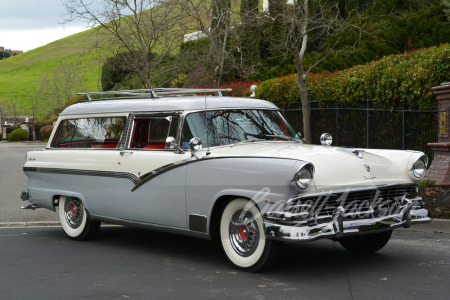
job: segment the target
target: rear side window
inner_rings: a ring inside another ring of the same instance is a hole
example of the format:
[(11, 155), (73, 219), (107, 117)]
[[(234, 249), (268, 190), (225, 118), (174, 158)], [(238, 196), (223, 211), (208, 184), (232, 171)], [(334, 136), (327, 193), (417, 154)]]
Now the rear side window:
[(97, 118), (90, 118), (70, 119), (62, 121), (59, 126), (52, 143), (52, 147), (59, 148), (116, 148), (124, 129), (126, 118), (124, 117), (101, 117)]

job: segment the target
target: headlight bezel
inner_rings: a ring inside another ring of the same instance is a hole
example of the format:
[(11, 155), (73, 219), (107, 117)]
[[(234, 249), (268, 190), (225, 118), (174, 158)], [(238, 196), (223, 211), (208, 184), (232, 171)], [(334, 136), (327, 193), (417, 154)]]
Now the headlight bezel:
[(304, 191), (308, 190), (311, 185), (312, 182), (314, 177), (314, 166), (310, 163), (303, 165), (295, 174), (293, 180), (294, 181), (296, 186), (299, 190)]
[(419, 180), (423, 178), (425, 175), (427, 170), (428, 164), (428, 157), (425, 155), (423, 155), (418, 158), (415, 161), (412, 165), (411, 170), (410, 170), (415, 179)]

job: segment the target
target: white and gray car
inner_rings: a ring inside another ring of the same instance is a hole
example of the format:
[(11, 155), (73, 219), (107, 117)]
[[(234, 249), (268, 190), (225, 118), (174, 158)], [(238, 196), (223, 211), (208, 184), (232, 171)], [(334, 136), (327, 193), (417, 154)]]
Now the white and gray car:
[[(347, 250), (355, 252), (374, 252), (384, 247), (390, 238), (393, 229), (431, 221), (416, 184), (425, 174), (428, 160), (424, 153), (415, 151), (360, 149), (330, 146), (331, 136), (324, 134), (321, 145), (305, 144), (298, 133), (286, 122), (276, 105), (262, 100), (221, 96), (220, 90), (152, 89), (83, 94), (90, 100), (66, 108), (60, 115), (45, 149), (28, 152), (23, 170), (28, 177), (28, 185), (20, 197), (31, 202), (21, 208), (27, 209), (44, 208), (58, 212), (63, 229), (70, 238), (80, 240), (92, 238), (99, 230), (101, 222), (140, 227), (219, 241), (228, 259), (237, 268), (255, 271), (272, 264), (282, 241), (304, 242), (319, 239), (338, 241)], [(114, 94), (114, 99), (104, 97)]]

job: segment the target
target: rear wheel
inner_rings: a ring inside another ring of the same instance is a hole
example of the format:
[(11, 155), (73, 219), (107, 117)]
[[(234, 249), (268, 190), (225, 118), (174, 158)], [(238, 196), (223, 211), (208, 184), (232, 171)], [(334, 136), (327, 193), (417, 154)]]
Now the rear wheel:
[(382, 232), (363, 235), (343, 237), (339, 242), (346, 250), (355, 253), (366, 254), (375, 252), (383, 248), (388, 242), (392, 234), (392, 230)]
[(274, 261), (276, 253), (279, 247), (279, 243), (266, 239), (264, 232), (262, 217), (257, 207), (251, 202), (245, 199), (235, 199), (226, 206), (222, 214), (220, 225), (220, 232), (221, 244), (228, 259), (236, 268), (252, 272), (258, 271), (271, 265)]
[(95, 236), (99, 229), (101, 224), (99, 221), (95, 221), (91, 219), (86, 210), (83, 203), (80, 199), (73, 197), (69, 197), (61, 196), (59, 200), (59, 216), (61, 224), (65, 232), (71, 239), (80, 240), (86, 240), (91, 238)]

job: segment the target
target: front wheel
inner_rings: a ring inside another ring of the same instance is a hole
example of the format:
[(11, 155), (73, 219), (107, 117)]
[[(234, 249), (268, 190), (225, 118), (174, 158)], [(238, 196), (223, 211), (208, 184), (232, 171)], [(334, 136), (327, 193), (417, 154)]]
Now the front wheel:
[(354, 253), (367, 254), (375, 252), (383, 248), (388, 242), (392, 234), (392, 230), (387, 231), (383, 232), (362, 235), (343, 237), (339, 242), (346, 250)]
[(222, 214), (220, 225), (220, 234), (222, 246), (226, 255), (229, 260), (236, 268), (252, 272), (258, 271), (271, 265), (274, 261), (276, 253), (280, 245), (277, 242), (266, 239), (264, 232), (262, 217), (257, 207), (250, 201), (243, 199), (235, 199), (226, 206)]
[(59, 202), (59, 216), (61, 224), (65, 232), (71, 239), (78, 240), (86, 240), (92, 238), (98, 232), (101, 222), (92, 220), (91, 219), (86, 210), (83, 203), (80, 199), (73, 197), (69, 197), (61, 196)]

